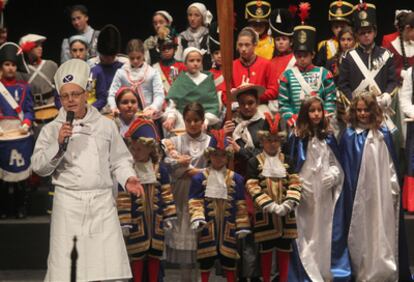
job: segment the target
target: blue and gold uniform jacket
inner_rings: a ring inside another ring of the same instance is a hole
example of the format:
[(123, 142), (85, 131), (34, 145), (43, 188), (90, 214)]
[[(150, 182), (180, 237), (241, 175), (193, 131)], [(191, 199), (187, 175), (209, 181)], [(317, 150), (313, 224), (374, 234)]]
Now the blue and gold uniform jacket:
[(157, 182), (153, 184), (144, 184), (144, 194), (138, 197), (122, 190), (119, 193), (117, 199), (118, 213), (121, 226), (130, 228), (130, 234), (126, 240), (127, 250), (129, 255), (132, 260), (138, 260), (148, 256), (159, 258), (162, 256), (164, 248), (164, 221), (176, 218), (176, 208), (171, 189), (168, 173), (165, 167), (157, 164), (153, 167), (157, 174)]
[(244, 180), (242, 176), (230, 170), (226, 170), (225, 182), (227, 186), (227, 199), (215, 199), (205, 197), (205, 193), (209, 172), (208, 168), (203, 172), (193, 176), (190, 188), (189, 197), (189, 205), (190, 219), (191, 223), (198, 221), (204, 221), (207, 223), (200, 232), (198, 239), (197, 259), (202, 259), (214, 257), (220, 254), (231, 259), (239, 259), (236, 243), (236, 233), (243, 230), (250, 231), (250, 225), (247, 210), (246, 202), (244, 196)]

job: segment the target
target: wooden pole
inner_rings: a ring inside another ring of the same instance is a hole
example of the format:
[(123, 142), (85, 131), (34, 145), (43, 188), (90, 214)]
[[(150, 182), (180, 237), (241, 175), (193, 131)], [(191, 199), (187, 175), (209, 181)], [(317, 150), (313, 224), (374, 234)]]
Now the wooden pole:
[(231, 103), (232, 105), (231, 88), (232, 75), (233, 59), (233, 53), (234, 47), (233, 43), (234, 33), (234, 4), (233, 0), (216, 0), (219, 30), (220, 48), (222, 60), (222, 65), (223, 75), (226, 86), (226, 93), (227, 97), (226, 106), (227, 109), (226, 114), (226, 120), (231, 120), (232, 118)]

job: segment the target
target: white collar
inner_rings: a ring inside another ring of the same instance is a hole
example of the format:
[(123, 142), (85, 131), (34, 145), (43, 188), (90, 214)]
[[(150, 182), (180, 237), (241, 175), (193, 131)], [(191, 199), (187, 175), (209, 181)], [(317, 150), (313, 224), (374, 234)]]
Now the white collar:
[(227, 194), (228, 194), (226, 182), (225, 180), (227, 169), (228, 168), (224, 167), (220, 170), (216, 170), (211, 167), (210, 167), (208, 171), (207, 181), (205, 193), (205, 197), (211, 198), (226, 199), (227, 199)]
[(265, 177), (278, 178), (282, 178), (286, 177), (287, 174), (286, 169), (284, 165), (280, 159), (279, 156), (280, 153), (278, 153), (274, 156), (271, 156), (267, 154), (263, 150), (263, 154), (265, 157), (263, 166), (262, 175)]

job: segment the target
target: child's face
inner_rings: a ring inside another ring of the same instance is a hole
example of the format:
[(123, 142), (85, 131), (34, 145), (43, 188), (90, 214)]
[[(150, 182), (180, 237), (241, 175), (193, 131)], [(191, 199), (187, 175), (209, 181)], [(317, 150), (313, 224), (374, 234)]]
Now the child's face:
[(338, 22), (333, 22), (331, 25), (331, 30), (335, 38), (337, 38), (340, 31), (346, 26), (348, 25), (344, 22), (336, 21)]
[(220, 50), (216, 50), (218, 51), (213, 52), (212, 57), (213, 61), (217, 64), (216, 65), (220, 66), (222, 65), (222, 61), (221, 54)]
[(257, 112), (258, 102), (256, 98), (253, 94), (245, 93), (238, 96), (239, 109), (240, 113), (244, 119), (249, 119), (253, 117)]
[(408, 40), (414, 41), (414, 27), (412, 27), (408, 25), (404, 28), (403, 32), (405, 36)]
[(350, 33), (347, 32), (342, 35), (339, 41), (340, 46), (342, 51), (344, 52), (349, 50), (353, 48), (355, 45), (355, 41), (353, 37)]
[(359, 43), (364, 46), (369, 46), (373, 44), (376, 36), (376, 30), (372, 27), (364, 27), (357, 31), (358, 41)]
[(278, 137), (273, 135), (269, 135), (269, 136), (264, 138), (262, 142), (263, 148), (263, 149), (267, 155), (274, 156), (278, 153), (280, 146), (280, 141)]
[(312, 64), (312, 61), (314, 56), (312, 52), (302, 51), (297, 51), (296, 53), (295, 51), (295, 56), (297, 63), (298, 66), (302, 68), (305, 68)]
[(202, 26), (203, 22), (203, 18), (200, 12), (197, 8), (193, 7), (192, 7), (188, 10), (187, 17), (189, 25), (192, 29), (197, 29)]
[(79, 32), (83, 32), (86, 28), (88, 25), (88, 16), (79, 11), (74, 11), (71, 15), (71, 21), (74, 28)]
[(228, 161), (226, 153), (224, 150), (216, 150), (212, 152), (211, 151), (209, 155), (211, 163), (212, 168), (216, 170), (220, 170), (227, 165)]
[(150, 145), (145, 145), (145, 144), (141, 142), (136, 140), (132, 140), (131, 142), (132, 154), (136, 162), (147, 162), (150, 158), (150, 156), (153, 150), (153, 147)]
[(204, 120), (201, 119), (201, 118), (196, 112), (192, 111), (188, 111), (185, 116), (184, 119), (186, 130), (187, 133), (191, 136), (195, 137), (199, 135), (201, 133)]
[(200, 71), (202, 67), (202, 57), (200, 53), (196, 52), (190, 52), (187, 56), (185, 63), (187, 70), (190, 74), (194, 74)]
[(275, 39), (275, 46), (276, 50), (280, 53), (285, 53), (289, 51), (291, 47), (291, 42), (289, 37), (287, 36), (277, 36)]
[(310, 105), (308, 113), (309, 115), (309, 119), (312, 123), (312, 125), (319, 125), (322, 120), (323, 116), (323, 111), (322, 106), (320, 101), (315, 101)]
[(161, 55), (162, 59), (167, 60), (173, 59), (175, 51), (174, 46), (175, 45), (163, 45), (161, 49)]
[(157, 32), (160, 27), (167, 26), (168, 24), (167, 20), (161, 15), (159, 14), (155, 14), (153, 18), (153, 26), (155, 31)]
[(72, 58), (78, 58), (76, 59), (86, 60), (87, 56), (87, 50), (86, 46), (82, 43), (77, 41), (72, 44), (70, 48), (70, 51)]
[(38, 58), (42, 58), (43, 50), (42, 44), (40, 43), (38, 43), (35, 48), (33, 48), (30, 52), (30, 56), (37, 59)]
[(142, 66), (143, 63), (145, 58), (143, 53), (141, 52), (133, 51), (128, 54), (128, 55), (130, 63), (133, 68), (137, 68), (141, 66)]
[(16, 74), (17, 68), (16, 64), (10, 61), (4, 61), (1, 67), (2, 77), (8, 79), (10, 79), (15, 78)]
[(241, 58), (245, 60), (250, 60), (254, 54), (255, 49), (256, 45), (254, 44), (253, 43), (253, 39), (249, 36), (240, 36), (237, 41), (237, 48)]
[(363, 125), (367, 125), (369, 124), (370, 114), (368, 110), (368, 108), (366, 104), (363, 100), (359, 100), (356, 106), (356, 116), (359, 123)]
[(120, 116), (122, 120), (127, 121), (125, 120), (130, 120), (134, 117), (138, 110), (138, 101), (135, 95), (131, 92), (126, 92), (128, 93), (123, 94), (119, 102), (118, 108), (120, 112)]

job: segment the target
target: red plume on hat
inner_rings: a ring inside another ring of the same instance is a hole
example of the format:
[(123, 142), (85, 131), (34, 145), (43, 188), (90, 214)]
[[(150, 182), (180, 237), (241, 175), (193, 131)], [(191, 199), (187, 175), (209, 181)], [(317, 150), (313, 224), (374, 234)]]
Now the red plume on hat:
[(301, 20), (301, 24), (304, 25), (306, 20), (309, 18), (311, 6), (309, 2), (301, 2), (299, 5), (299, 15), (298, 15)]
[(297, 5), (291, 4), (290, 6), (289, 4), (288, 10), (294, 19), (295, 17), (296, 19), (296, 16), (298, 9)]
[(212, 130), (210, 131), (211, 135), (215, 138), (217, 143), (216, 148), (220, 150), (225, 150), (226, 146), (225, 145), (225, 140), (226, 136), (223, 129), (219, 129), (221, 130)]
[(269, 125), (269, 130), (271, 134), (277, 134), (279, 130), (279, 123), (281, 119), (281, 117), (279, 113), (276, 114), (273, 119), (270, 113), (269, 112), (265, 112), (264, 114), (266, 120)]
[(367, 10), (368, 6), (367, 7), (367, 3), (362, 0), (360, 0), (360, 2), (357, 6), (357, 10), (359, 11), (363, 10)]
[(36, 47), (36, 42), (30, 41), (28, 41), (24, 43), (20, 46), (22, 50), (24, 53), (28, 53), (33, 49)]

